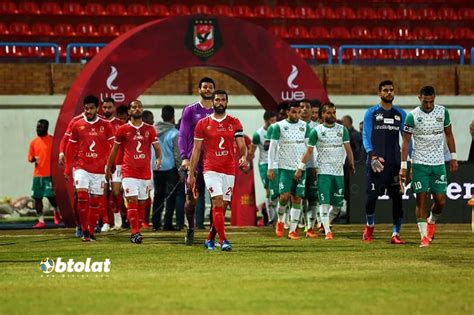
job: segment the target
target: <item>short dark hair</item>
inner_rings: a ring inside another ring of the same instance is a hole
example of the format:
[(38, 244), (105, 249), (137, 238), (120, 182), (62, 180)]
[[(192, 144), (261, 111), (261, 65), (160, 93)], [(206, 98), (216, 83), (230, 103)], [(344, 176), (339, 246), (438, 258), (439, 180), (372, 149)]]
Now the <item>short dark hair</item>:
[(201, 88), (202, 83), (212, 83), (215, 89), (215, 83), (213, 79), (209, 77), (203, 77), (199, 82), (198, 88)]
[(285, 101), (278, 104), (278, 111), (285, 110), (289, 109), (288, 108), (289, 103)]
[(115, 102), (114, 98), (110, 97), (107, 97), (102, 100), (103, 103), (110, 102), (114, 104), (115, 104)]
[(152, 112), (148, 110), (144, 110), (142, 116), (142, 120), (146, 123), (152, 124), (154, 119), (154, 116)]
[(118, 115), (127, 114), (128, 112), (128, 106), (126, 105), (121, 105), (116, 108), (116, 114)]
[(211, 99), (214, 100), (215, 96), (215, 95), (219, 94), (223, 94), (226, 95), (226, 99), (228, 102), (229, 98), (227, 92), (224, 90), (214, 90), (212, 94)]
[(174, 107), (169, 105), (167, 105), (162, 108), (161, 118), (162, 116), (163, 121), (168, 122), (172, 121), (174, 117)]
[(93, 95), (89, 95), (85, 97), (83, 101), (83, 105), (89, 104), (94, 103), (97, 108), (99, 104), (99, 99), (95, 96)]
[(390, 80), (386, 80), (382, 81), (379, 83), (378, 90), (381, 91), (383, 86), (390, 85), (394, 86), (392, 85), (394, 85), (392, 81)]
[(349, 115), (344, 115), (342, 118), (342, 119), (347, 118), (352, 126), (353, 123), (353, 120), (351, 116)]
[(430, 86), (425, 86), (420, 89), (420, 96), (430, 96), (435, 95), (435, 91), (434, 87)]
[(318, 107), (318, 109), (321, 105), (321, 101), (318, 99), (312, 99), (314, 100), (310, 100), (311, 107), (313, 108), (314, 107)]
[(272, 117), (276, 117), (277, 115), (277, 113), (272, 111), (265, 111), (263, 117), (264, 120), (266, 121), (272, 118)]
[(304, 98), (304, 99), (298, 101), (299, 104), (304, 103), (309, 103), (311, 107), (311, 103), (309, 99)]
[(287, 110), (291, 110), (292, 107), (298, 107), (299, 109), (300, 105), (300, 101), (291, 101), (288, 106), (287, 109)]
[(327, 109), (331, 108), (335, 108), (336, 107), (334, 103), (330, 102), (323, 104), (320, 109), (320, 114), (324, 113), (328, 110)]
[(49, 127), (49, 121), (45, 119), (39, 119), (37, 123), (40, 124), (44, 124), (47, 130)]
[(128, 105), (128, 109), (130, 109), (133, 102), (138, 102), (143, 105), (143, 104), (140, 100), (136, 99), (132, 100), (131, 100)]

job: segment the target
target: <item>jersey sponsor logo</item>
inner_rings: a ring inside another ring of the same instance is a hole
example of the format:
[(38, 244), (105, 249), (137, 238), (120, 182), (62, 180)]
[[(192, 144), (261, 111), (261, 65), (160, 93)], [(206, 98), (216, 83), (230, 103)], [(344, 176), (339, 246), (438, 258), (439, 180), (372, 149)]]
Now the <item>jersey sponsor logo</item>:
[(95, 146), (96, 144), (94, 140), (93, 140), (90, 146), (89, 147), (89, 151), (91, 152), (86, 152), (86, 157), (90, 158), (94, 158), (94, 159), (98, 157), (98, 155), (99, 154), (95, 153)]
[(137, 142), (136, 151), (138, 153), (142, 153), (141, 148), (142, 145), (140, 141)]
[(382, 121), (384, 118), (382, 113), (379, 113), (375, 115), (375, 120), (378, 121)]
[(374, 129), (379, 130), (390, 130), (390, 131), (394, 130), (398, 131), (399, 130), (399, 126), (385, 125), (376, 125), (374, 128)]
[(392, 118), (384, 118), (384, 123), (387, 124), (394, 124), (394, 119)]
[(142, 148), (142, 143), (139, 141), (137, 141), (137, 143), (136, 150), (137, 154), (133, 154), (133, 158), (136, 160), (141, 160), (146, 158), (146, 156), (143, 152), (142, 154), (141, 146)]
[(222, 156), (226, 156), (230, 153), (229, 152), (228, 150), (225, 150), (224, 143), (225, 141), (223, 137), (221, 137), (221, 139), (219, 143), (218, 148), (222, 151), (217, 151), (216, 150), (215, 155), (219, 157)]

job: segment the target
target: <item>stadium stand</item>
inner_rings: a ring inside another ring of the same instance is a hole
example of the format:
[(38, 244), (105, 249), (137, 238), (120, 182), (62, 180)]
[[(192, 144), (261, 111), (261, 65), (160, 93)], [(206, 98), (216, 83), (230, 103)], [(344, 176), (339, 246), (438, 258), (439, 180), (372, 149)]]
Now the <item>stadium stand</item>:
[[(73, 42), (96, 43), (106, 43), (135, 26), (158, 18), (194, 14), (213, 14), (236, 17), (259, 24), (291, 44), (316, 45), (330, 45), (336, 49), (341, 45), (397, 45), (462, 45), (467, 52), (474, 44), (473, 22), (474, 18), (474, 5), (471, 1), (461, 0), (450, 1), (424, 0), (410, 1), (406, 0), (354, 2), (353, 3), (325, 1), (316, 3), (308, 0), (299, 1), (297, 6), (292, 2), (277, 1), (273, 2), (241, 0), (205, 3), (186, 0), (171, 2), (152, 3), (143, 1), (133, 2), (122, 0), (104, 1), (88, 0), (79, 2), (45, 1), (7, 1), (0, 1), (0, 42), (53, 42), (59, 44), (63, 55), (65, 45)], [(365, 52), (355, 55), (369, 59), (373, 56), (386, 58), (397, 57), (391, 53)], [(413, 56), (422, 59), (437, 59), (440, 55), (423, 51)], [(313, 52), (308, 54), (304, 49), (297, 53), (308, 59), (324, 60)], [(30, 54), (22, 52), (14, 55), (24, 57)], [(430, 21), (431, 29), (425, 26), (426, 19)], [(84, 58), (89, 58), (91, 54), (84, 51)], [(376, 20), (384, 20), (383, 27)], [(78, 52), (73, 59), (81, 58)], [(348, 60), (355, 54), (348, 54)]]

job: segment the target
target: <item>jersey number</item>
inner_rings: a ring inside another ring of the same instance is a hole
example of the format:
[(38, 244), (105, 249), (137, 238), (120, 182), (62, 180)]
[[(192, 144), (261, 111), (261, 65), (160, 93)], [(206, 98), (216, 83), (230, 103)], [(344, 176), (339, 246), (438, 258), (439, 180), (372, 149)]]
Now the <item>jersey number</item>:
[(227, 191), (225, 195), (227, 196), (231, 196), (233, 187), (228, 187)]
[(415, 190), (416, 189), (421, 189), (422, 187), (422, 186), (421, 182), (417, 181), (418, 182), (413, 182)]

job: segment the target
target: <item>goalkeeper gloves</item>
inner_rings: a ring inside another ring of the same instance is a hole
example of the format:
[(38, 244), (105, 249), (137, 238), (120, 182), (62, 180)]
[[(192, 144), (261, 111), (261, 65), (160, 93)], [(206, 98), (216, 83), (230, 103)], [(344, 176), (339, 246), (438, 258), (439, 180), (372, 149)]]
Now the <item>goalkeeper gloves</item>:
[(373, 172), (378, 173), (383, 171), (384, 169), (384, 164), (383, 166), (384, 160), (382, 157), (379, 157), (375, 154), (371, 156), (370, 164), (373, 171)]

